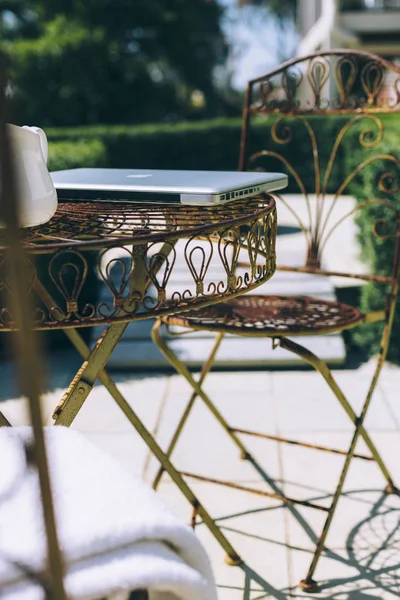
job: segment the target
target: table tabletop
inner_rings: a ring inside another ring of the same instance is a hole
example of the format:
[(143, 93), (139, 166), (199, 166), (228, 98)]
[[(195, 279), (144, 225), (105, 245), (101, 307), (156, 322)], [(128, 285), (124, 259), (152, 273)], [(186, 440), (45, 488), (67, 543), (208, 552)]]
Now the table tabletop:
[[(28, 260), (27, 271), (31, 289), (34, 296), (35, 327), (39, 329), (58, 329), (124, 322), (175, 313), (216, 303), (247, 292), (268, 280), (275, 270), (276, 209), (273, 195), (264, 194), (259, 196), (210, 207), (190, 207), (179, 204), (87, 201), (61, 201), (53, 218), (47, 224), (23, 230), (22, 239)], [(112, 300), (108, 303), (87, 302), (83, 292), (92, 268), (96, 271), (99, 286), (106, 286)], [(0, 232), (0, 291), (7, 292), (7, 243)], [(5, 299), (0, 292), (0, 330), (14, 330), (15, 322)], [(173, 275), (179, 271), (190, 275), (191, 285), (182, 290)], [(56, 298), (52, 307), (48, 297), (45, 306), (41, 297), (45, 289)], [(185, 238), (184, 252), (177, 259), (176, 242)], [(238, 270), (239, 254), (243, 260), (249, 266)]]

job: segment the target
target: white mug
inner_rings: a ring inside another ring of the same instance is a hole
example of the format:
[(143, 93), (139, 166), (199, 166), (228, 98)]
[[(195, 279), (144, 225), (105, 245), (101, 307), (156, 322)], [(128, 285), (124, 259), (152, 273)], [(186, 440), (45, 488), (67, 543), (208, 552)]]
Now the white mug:
[(35, 127), (23, 127), (7, 124), (7, 129), (14, 160), (20, 203), (20, 224), (24, 227), (30, 227), (42, 224), (51, 219), (57, 208), (57, 196), (54, 185), (47, 168), (47, 157), (48, 147), (46, 135), (42, 129)]

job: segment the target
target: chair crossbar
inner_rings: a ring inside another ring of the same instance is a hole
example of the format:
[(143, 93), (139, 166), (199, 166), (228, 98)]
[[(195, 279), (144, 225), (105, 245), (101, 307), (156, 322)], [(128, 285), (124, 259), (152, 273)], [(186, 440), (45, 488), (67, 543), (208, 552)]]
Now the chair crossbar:
[[(234, 432), (255, 437), (257, 437), (279, 442), (303, 447), (327, 452), (346, 456), (347, 452), (343, 450), (337, 449), (315, 444), (294, 440), (289, 439), (284, 437), (261, 433), (239, 428), (234, 428), (230, 427), (229, 429)], [(371, 461), (375, 461), (374, 457), (361, 454), (354, 454), (352, 458), (358, 458), (364, 460)]]
[(180, 474), (184, 477), (189, 477), (196, 480), (220, 485), (241, 491), (249, 492), (250, 493), (261, 496), (275, 499), (291, 505), (296, 504), (302, 505), (306, 507), (328, 512), (329, 512), (329, 508), (324, 506), (313, 503), (308, 501), (291, 498), (280, 494), (257, 489), (232, 482), (198, 475), (193, 473), (180, 471)]

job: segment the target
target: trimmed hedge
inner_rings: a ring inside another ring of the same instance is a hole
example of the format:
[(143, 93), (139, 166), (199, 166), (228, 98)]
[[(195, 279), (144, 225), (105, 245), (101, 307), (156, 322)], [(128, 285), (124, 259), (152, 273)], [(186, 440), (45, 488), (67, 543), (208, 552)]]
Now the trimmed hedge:
[[(241, 130), (241, 119), (235, 118), (162, 125), (122, 126), (96, 126), (65, 129), (47, 129), (50, 151), (49, 169), (53, 170), (81, 166), (106, 166), (110, 168), (129, 168), (229, 170), (236, 170), (238, 165)], [(276, 117), (272, 116), (267, 119), (260, 118), (253, 126), (249, 144), (250, 154), (266, 148), (283, 154), (299, 173), (308, 189), (313, 189), (315, 185), (315, 175), (310, 167), (312, 156), (311, 142), (304, 125), (298, 121), (289, 117), (276, 129), (280, 137), (285, 136), (285, 127), (291, 127), (293, 141), (283, 145), (272, 141), (271, 132)], [(332, 146), (333, 134), (346, 121), (341, 117), (325, 119), (323, 125), (318, 127), (316, 132), (321, 162), (326, 165)], [(340, 147), (330, 181), (331, 185), (343, 172), (343, 149)], [(268, 169), (278, 171), (286, 170), (280, 161), (268, 158)], [(298, 188), (292, 179), (288, 192), (299, 192)], [(262, 167), (262, 160), (253, 164), (252, 168)]]
[[(389, 207), (375, 204), (361, 209), (357, 221), (359, 229), (358, 239), (362, 252), (363, 259), (370, 269), (371, 274), (392, 275), (395, 241), (395, 230), (396, 224), (393, 218), (393, 212)], [(400, 197), (398, 188), (400, 181), (400, 170), (394, 163), (387, 160), (377, 160), (364, 169), (357, 181), (352, 185), (352, 191), (358, 202), (362, 202), (375, 199), (389, 200), (400, 211)], [(352, 341), (370, 356), (379, 352), (383, 326), (382, 322), (362, 325), (355, 330), (352, 335)], [(364, 311), (384, 309), (386, 305), (386, 294), (389, 287), (379, 284), (369, 283), (361, 288), (360, 309)], [(388, 357), (391, 362), (400, 363), (400, 301), (398, 300)], [(390, 128), (377, 148), (373, 153), (386, 154), (399, 158), (398, 136), (395, 128)], [(387, 172), (393, 176), (393, 180), (386, 179), (385, 184), (393, 193), (382, 191), (378, 185), (382, 174)], [(357, 152), (353, 153), (349, 152), (347, 159), (348, 168), (354, 168), (360, 156)], [(382, 237), (378, 237), (373, 233), (376, 225)]]
[(49, 144), (49, 149), (48, 164), (49, 170), (54, 171), (82, 167), (82, 166), (91, 167), (101, 167), (106, 165), (106, 150), (102, 140), (90, 139), (88, 140), (78, 140), (73, 142), (67, 141), (51, 141)]
[[(168, 125), (120, 126), (99, 126), (64, 129), (50, 129), (46, 131), (51, 147), (62, 143), (70, 145), (71, 150), (66, 160), (74, 164), (73, 148), (79, 143), (82, 151), (77, 159), (82, 161), (80, 166), (106, 166), (110, 168), (134, 168), (236, 170), (238, 162), (238, 151), (240, 139), (241, 119), (217, 119), (212, 121), (173, 124)], [(94, 142), (102, 145), (95, 157), (98, 163), (88, 165), (83, 148)], [(54, 165), (50, 160), (50, 169)]]

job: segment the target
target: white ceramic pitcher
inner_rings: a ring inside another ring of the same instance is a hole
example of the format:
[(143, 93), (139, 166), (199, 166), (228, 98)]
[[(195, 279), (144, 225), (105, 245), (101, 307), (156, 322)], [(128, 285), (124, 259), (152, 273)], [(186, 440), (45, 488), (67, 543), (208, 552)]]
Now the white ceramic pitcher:
[(43, 130), (37, 127), (23, 127), (7, 124), (9, 137), (14, 158), (20, 202), (20, 222), (23, 227), (34, 226), (48, 222), (57, 210), (57, 196), (55, 188), (47, 168), (48, 145), (46, 136)]

